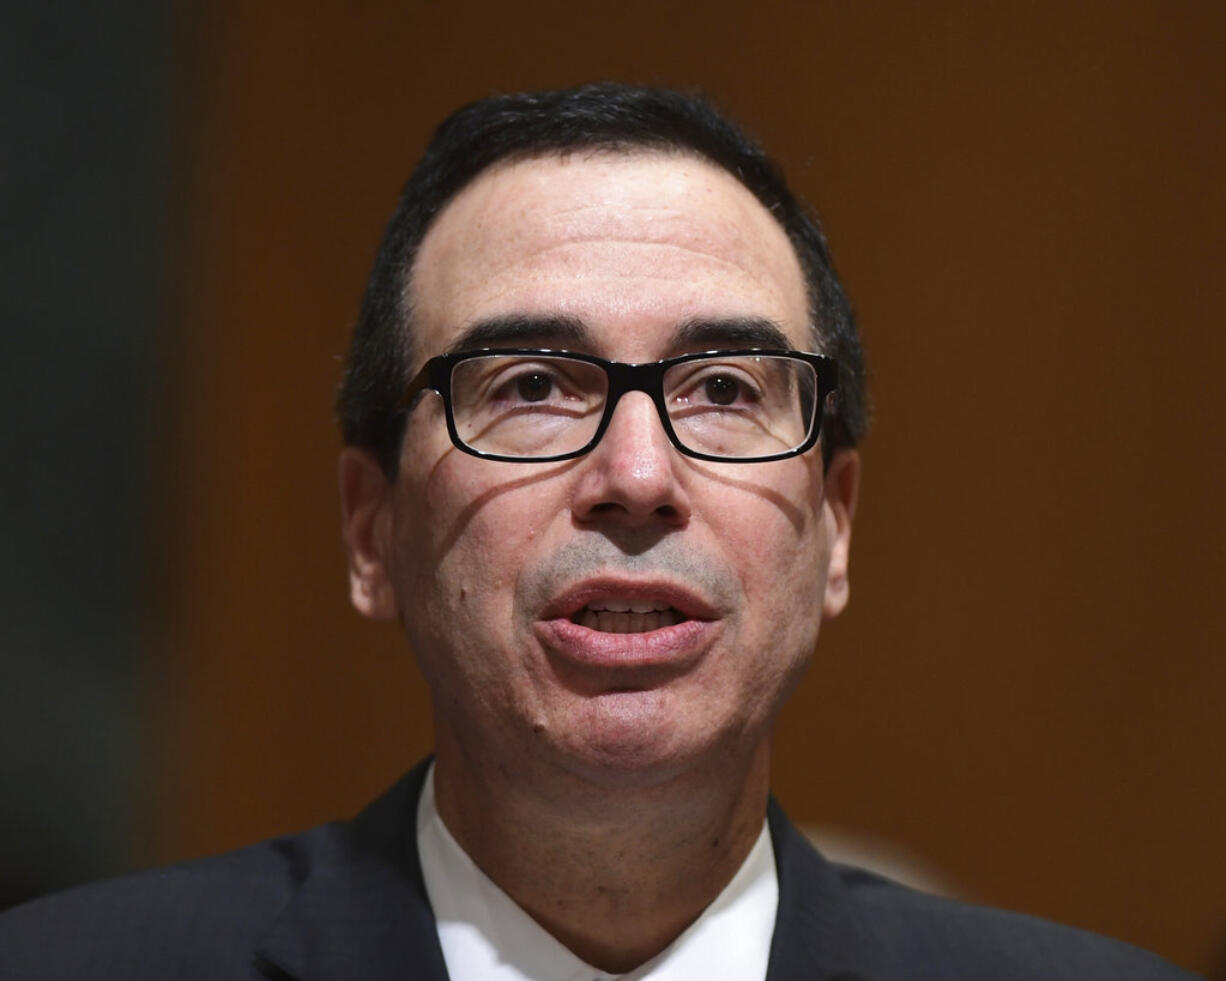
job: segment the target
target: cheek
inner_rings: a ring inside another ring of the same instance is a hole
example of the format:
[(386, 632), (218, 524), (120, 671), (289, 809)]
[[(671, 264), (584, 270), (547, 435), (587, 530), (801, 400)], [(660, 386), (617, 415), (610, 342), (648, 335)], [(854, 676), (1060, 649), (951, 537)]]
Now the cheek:
[[(535, 486), (515, 487), (501, 474), (480, 473), (478, 478), (468, 476), (469, 466), (455, 468), (465, 472), (454, 479), (440, 479), (430, 488), (423, 513), (430, 515), (430, 554), (436, 578), (442, 587), (454, 590), (462, 586), (470, 597), (511, 599), (515, 578), (538, 538), (538, 531), (546, 523), (544, 490)], [(487, 470), (511, 465), (474, 461), (476, 465)], [(502, 476), (502, 481), (492, 482), (490, 476)]]
[(426, 505), (437, 520), (427, 523), (417, 522), (416, 536), (403, 538), (400, 559), (410, 574), (402, 576), (398, 585), (405, 634), (429, 686), (438, 712), (445, 718), (460, 719), (480, 711), (480, 706), (505, 697), (506, 666), (515, 660), (507, 649), (509, 633), (506, 625), (509, 615), (503, 598), (508, 592), (497, 549), (489, 543), (480, 548), (466, 534), (455, 535), (459, 500)]
[(819, 506), (820, 484), (815, 484), (808, 469), (797, 469), (794, 481), (777, 484), (767, 493), (741, 495), (737, 505), (721, 512), (719, 533), (729, 559), (739, 569), (744, 596), (744, 615), (739, 632), (742, 645), (762, 659), (759, 669), (776, 678), (780, 672), (790, 673), (809, 657), (819, 628), (830, 544)]
[(516, 578), (530, 554), (544, 520), (541, 510), (544, 497), (539, 487), (508, 481), (505, 466), (477, 460), (451, 448), (447, 448), (417, 481), (407, 481), (399, 512), (398, 563), (405, 574), (399, 578), (401, 609), (407, 611), (406, 628), (421, 636), (419, 643), (482, 651), (506, 644), (513, 633), (513, 601)]
[(812, 483), (801, 469), (793, 481), (733, 496), (726, 495), (714, 505), (712, 527), (725, 546), (727, 556), (740, 570), (750, 607), (786, 605), (790, 596), (821, 594), (820, 583), (829, 553), (829, 543), (819, 504), (820, 486)]
[(803, 537), (791, 536), (770, 546), (759, 545), (754, 564), (754, 576), (746, 582), (748, 607), (755, 611), (752, 627), (759, 635), (766, 634), (765, 646), (775, 649), (777, 658), (807, 657), (816, 639), (824, 590), (824, 552), (816, 535), (810, 534)]

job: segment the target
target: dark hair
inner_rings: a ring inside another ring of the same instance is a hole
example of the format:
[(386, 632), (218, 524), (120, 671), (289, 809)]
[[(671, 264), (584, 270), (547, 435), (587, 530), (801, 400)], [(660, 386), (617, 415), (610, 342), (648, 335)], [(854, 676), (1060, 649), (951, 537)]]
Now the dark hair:
[(565, 90), (497, 96), (469, 104), (445, 119), (409, 180), (386, 231), (366, 289), (338, 399), (338, 413), (345, 442), (376, 450), (389, 477), (396, 473), (403, 422), (396, 414), (410, 371), (411, 271), (418, 249), (436, 217), (457, 193), (495, 163), (584, 150), (615, 152), (643, 150), (688, 153), (710, 161), (732, 174), (770, 211), (791, 240), (806, 279), (811, 320), (819, 349), (836, 360), (839, 368), (838, 409), (824, 430), (823, 443), (827, 458), (834, 448), (854, 445), (865, 435), (867, 416), (863, 355), (852, 313), (834, 268), (817, 218), (790, 191), (782, 175), (760, 146), (699, 96), (654, 88), (601, 83)]

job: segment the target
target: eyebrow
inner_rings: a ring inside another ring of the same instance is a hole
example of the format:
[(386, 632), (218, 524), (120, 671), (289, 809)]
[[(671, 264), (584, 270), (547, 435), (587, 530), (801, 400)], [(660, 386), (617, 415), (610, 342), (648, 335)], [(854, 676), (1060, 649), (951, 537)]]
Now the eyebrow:
[(767, 318), (747, 317), (728, 318), (695, 318), (684, 322), (676, 332), (675, 341), (680, 347), (746, 347), (788, 350), (793, 346), (779, 322)]
[(530, 346), (543, 345), (562, 348), (572, 347), (583, 348), (589, 344), (590, 334), (585, 324), (577, 318), (559, 315), (508, 315), (477, 321), (464, 330), (448, 348), (448, 353), (460, 353), (500, 346)]
[[(448, 348), (448, 353), (464, 353), (488, 348), (544, 345), (552, 348), (591, 350), (591, 332), (579, 318), (562, 315), (513, 314), (479, 320), (464, 329)], [(748, 317), (692, 318), (682, 323), (672, 335), (671, 346), (681, 349), (703, 349), (742, 347), (788, 350), (793, 345), (780, 324), (768, 318)]]

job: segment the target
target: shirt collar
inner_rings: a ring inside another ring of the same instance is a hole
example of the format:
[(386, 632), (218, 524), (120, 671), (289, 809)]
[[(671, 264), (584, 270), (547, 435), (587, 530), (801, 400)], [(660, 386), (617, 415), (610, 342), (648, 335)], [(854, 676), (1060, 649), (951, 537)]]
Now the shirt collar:
[(670, 946), (644, 965), (624, 975), (611, 975), (585, 963), (540, 926), (474, 864), (448, 830), (437, 811), (432, 765), (418, 802), (416, 834), (425, 888), (436, 918), (439, 937), (449, 975), (455, 981), (604, 981), (615, 977), (628, 981), (690, 981), (694, 978), (761, 979), (765, 977), (778, 904), (778, 882), (771, 839), (766, 824), (739, 870), (713, 903)]

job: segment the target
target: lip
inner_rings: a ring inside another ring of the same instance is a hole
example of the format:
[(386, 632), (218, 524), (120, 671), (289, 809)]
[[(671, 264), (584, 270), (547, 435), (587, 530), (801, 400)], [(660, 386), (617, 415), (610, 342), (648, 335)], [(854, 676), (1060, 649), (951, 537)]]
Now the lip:
[[(569, 588), (549, 604), (534, 625), (535, 634), (549, 652), (574, 667), (599, 668), (667, 668), (671, 671), (682, 671), (699, 660), (723, 628), (718, 613), (706, 599), (678, 584), (658, 580), (642, 581), (620, 578), (599, 578), (585, 581)], [(687, 619), (679, 623), (640, 633), (612, 633), (595, 630), (573, 622), (571, 618), (589, 603), (610, 599), (649, 601), (673, 607)]]
[(537, 622), (533, 628), (548, 652), (575, 667), (618, 669), (666, 668), (679, 672), (698, 661), (722, 628), (719, 621), (692, 620), (642, 633), (606, 633), (576, 624), (565, 616)]
[(619, 599), (655, 602), (673, 607), (689, 621), (714, 621), (720, 616), (714, 606), (702, 596), (687, 587), (665, 580), (638, 580), (621, 577), (600, 577), (586, 580), (569, 587), (547, 604), (539, 619), (546, 621), (561, 618), (571, 618), (587, 605), (595, 601)]

